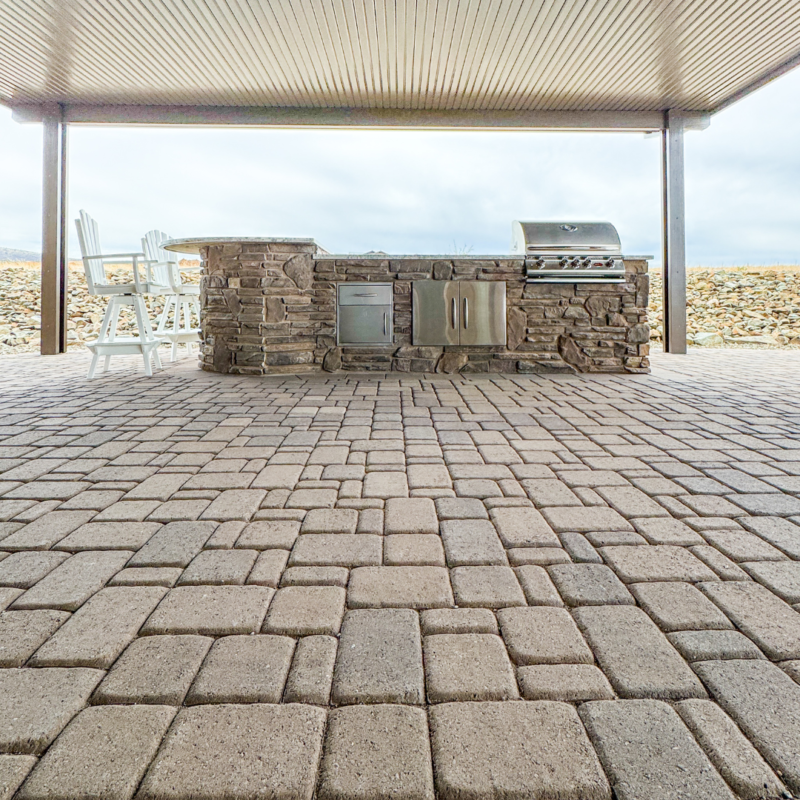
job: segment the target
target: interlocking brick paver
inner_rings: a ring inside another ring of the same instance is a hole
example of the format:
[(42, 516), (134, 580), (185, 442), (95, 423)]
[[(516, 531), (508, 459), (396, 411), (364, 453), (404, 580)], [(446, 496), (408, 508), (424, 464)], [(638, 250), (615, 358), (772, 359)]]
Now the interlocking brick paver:
[(681, 699), (693, 697), (705, 697), (705, 691), (691, 670), (663, 634), (641, 609), (627, 606), (607, 606), (603, 607), (582, 607), (575, 610), (574, 615), (579, 627), (586, 638), (604, 672), (620, 696), (628, 698), (648, 698)]
[(796, 755), (800, 750), (800, 686), (776, 666), (764, 660), (728, 660), (724, 661), (708, 661), (695, 665), (695, 669), (715, 699), (732, 718), (782, 778), (793, 792), (800, 792), (800, 763)]
[(497, 612), (503, 638), (512, 658), (516, 665), (570, 663), (594, 663), (593, 655), (569, 613), (565, 608), (541, 607), (503, 609)]
[(562, 800), (610, 800), (611, 794), (607, 780), (574, 708), (564, 702), (520, 702), (448, 703), (433, 707), (430, 712), (431, 742), (438, 795), (445, 800), (504, 798), (558, 798)]
[(321, 765), (318, 797), (322, 800), (348, 800), (354, 798), (395, 798), (399, 800), (433, 800), (434, 793), (427, 717), (422, 709), (397, 705), (375, 705), (371, 706), (352, 706), (333, 710), (329, 717), (324, 756)]
[(235, 635), (221, 637), (215, 641), (186, 697), (186, 705), (212, 703), (279, 703), (282, 696), (295, 646), (294, 639), (284, 636), (262, 635)]
[[(610, 737), (633, 782), (619, 782), (620, 762), (609, 769), (617, 796), (713, 796), (721, 784), (706, 781), (718, 768), (745, 800), (780, 792), (770, 768), (799, 792), (794, 689), (800, 679), (800, 452), (796, 440), (797, 357), (791, 353), (699, 352), (688, 358), (656, 355), (653, 377), (416, 375), (412, 373), (275, 375), (263, 380), (201, 373), (191, 358), (176, 361), (146, 381), (123, 363), (97, 381), (84, 381), (85, 353), (69, 354), (52, 363), (30, 355), (8, 361), (0, 406), (0, 611), (0, 660), (30, 683), (0, 689), (24, 705), (0, 714), (31, 730), (47, 765), (47, 743), (91, 704), (112, 713), (186, 704), (214, 721), (167, 734), (141, 792), (144, 797), (277, 797), (432, 798), (431, 773), (440, 800), (610, 797), (604, 778), (585, 789), (582, 763), (564, 737), (577, 718), (571, 704), (620, 706), (619, 694), (641, 701), (704, 698), (677, 706), (696, 711), (692, 729), (707, 756), (682, 755), (692, 735), (673, 714), (649, 777), (637, 786), (661, 721), (642, 712), (645, 744), (639, 747), (624, 725)], [(461, 703), (487, 715), (478, 727), (462, 724), (451, 760), (422, 754), (426, 730), (397, 734), (381, 714), (424, 721), (423, 712), (443, 713), (447, 697), (519, 696), (526, 699)], [(102, 798), (129, 795), (135, 782), (124, 753), (118, 774), (97, 772), (102, 754), (124, 746), (128, 732), (111, 725), (80, 773), (65, 765), (63, 791), (52, 768), (40, 796), (97, 796), (98, 780), (120, 781)], [(330, 705), (365, 723), (330, 744), (322, 772), (317, 770), (323, 728), (286, 727), (279, 714), (263, 725), (261, 707), (325, 714)], [(106, 669), (76, 701), (63, 682), (34, 689), (47, 675), (82, 674), (83, 667), (51, 668), (50, 664), (102, 664)], [(725, 718), (708, 664), (760, 670), (757, 676), (726, 683)], [(109, 592), (155, 592), (150, 611), (108, 602)], [(447, 659), (438, 659), (440, 695), (426, 698), (438, 661), (422, 655), (422, 634), (428, 647), (451, 641)], [(63, 736), (68, 755), (96, 736)], [(550, 708), (537, 725), (520, 722), (531, 708)], [(32, 765), (30, 755), (9, 773), (18, 785)], [(52, 723), (62, 698), (70, 711)], [(708, 701), (698, 674), (715, 695)]]
[(457, 606), (468, 607), (500, 608), (526, 605), (525, 596), (511, 567), (491, 566), (474, 566), (472, 567), (457, 567), (451, 571), (451, 580)]
[(67, 612), (42, 609), (37, 610), (10, 611), (0, 614), (0, 667), (18, 667), (23, 665), (28, 659), (58, 628), (69, 616)]
[(743, 634), (732, 630), (704, 630), (702, 631), (683, 631), (668, 634), (668, 639), (684, 658), (691, 662), (713, 660), (718, 660), (744, 658), (766, 658), (753, 642)]
[(33, 656), (31, 663), (36, 666), (78, 666), (108, 668), (137, 634), (147, 618), (166, 592), (164, 587), (107, 587), (98, 592), (67, 620), (59, 629)]
[(589, 664), (538, 664), (520, 667), (517, 671), (518, 679), (522, 696), (528, 700), (547, 700), (573, 702), (582, 702), (590, 700), (605, 700), (614, 698), (614, 693), (608, 681), (599, 668)]
[(0, 755), (0, 800), (11, 800), (17, 789), (37, 762), (35, 756), (17, 755)]
[(668, 704), (655, 700), (592, 701), (581, 706), (580, 713), (605, 768), (617, 796), (621, 800), (680, 800), (687, 798), (706, 798), (710, 800), (735, 800), (735, 796), (711, 764), (675, 711)]
[(333, 680), (332, 702), (337, 705), (365, 703), (393, 703), (420, 704), (424, 702), (424, 688), (421, 637), (417, 612), (407, 609), (365, 609), (347, 612), (343, 623)]
[(706, 595), (724, 611), (726, 615), (772, 659), (781, 660), (800, 658), (800, 613), (773, 594), (765, 587), (753, 582), (719, 582), (700, 585)]
[(0, 586), (26, 589), (34, 585), (55, 569), (68, 558), (68, 554), (48, 551), (25, 552), (13, 553), (0, 561)]
[(466, 519), (468, 520), (449, 520), (441, 522), (440, 528), (448, 565), (449, 567), (488, 565), (504, 565), (508, 563), (504, 548), (492, 523), (487, 520)]
[(213, 642), (212, 638), (190, 635), (177, 636), (158, 636), (142, 637), (134, 640), (120, 657), (93, 695), (93, 702), (100, 704), (121, 704), (142, 703), (172, 705), (181, 704), (201, 664)]
[(507, 547), (524, 547), (528, 546), (545, 547), (555, 547), (559, 546), (559, 540), (545, 521), (540, 512), (531, 508), (518, 507), (520, 508), (493, 508), (489, 514), (503, 544)]
[(166, 706), (109, 706), (85, 709), (72, 721), (49, 749), (23, 785), (18, 797), (30, 800), (50, 800), (54, 797), (99, 797), (126, 800), (132, 798), (177, 709)]
[(650, 582), (630, 585), (630, 589), (639, 604), (650, 616), (663, 631), (721, 629), (729, 629), (733, 627), (729, 619), (692, 584), (680, 582)]
[(303, 534), (296, 540), (289, 559), (290, 566), (345, 566), (349, 567), (379, 565), (382, 560), (383, 541), (381, 536), (365, 534)]
[(263, 626), (263, 632), (296, 636), (318, 634), (338, 634), (344, 612), (346, 594), (344, 589), (336, 586), (296, 586), (279, 589), (272, 601), (271, 605)]
[(599, 564), (556, 564), (547, 568), (548, 573), (565, 603), (569, 606), (589, 606), (629, 604), (635, 604), (635, 600), (623, 583), (619, 580), (609, 567)]
[(715, 702), (704, 700), (684, 700), (675, 704), (675, 709), (692, 732), (710, 760), (733, 789), (743, 798), (757, 798), (767, 796), (779, 797), (787, 792), (785, 787), (736, 725)]
[(633, 583), (647, 581), (686, 581), (695, 582), (716, 580), (717, 576), (706, 566), (687, 550), (680, 547), (670, 545), (604, 547), (600, 552), (604, 558), (625, 583)]
[(258, 704), (254, 705), (219, 705), (182, 709), (176, 718), (142, 784), (139, 795), (144, 800), (186, 800), (193, 797), (223, 797), (235, 800), (258, 797), (284, 798), (288, 800), (312, 800), (321, 751), (326, 714), (322, 709), (297, 704), (281, 705)]
[(0, 750), (6, 753), (31, 754), (41, 754), (72, 718), (85, 704), (93, 690), (105, 674), (100, 670), (80, 668), (66, 669), (62, 668), (34, 669), (18, 669), (0, 669), (0, 719), (4, 720), (0, 728)]
[(428, 702), (432, 703), (475, 700), (480, 701), (515, 699), (519, 696), (513, 668), (501, 638), (492, 634), (439, 634), (425, 637), (424, 642), (425, 672)]
[(258, 630), (266, 614), (269, 603), (274, 593), (272, 588), (257, 586), (188, 586), (171, 589), (149, 617), (142, 630), (145, 634), (186, 634), (219, 635), (252, 633)]
[(301, 637), (297, 644), (286, 684), (284, 696), (285, 702), (327, 705), (329, 701), (333, 674), (338, 644), (337, 639), (331, 636), (314, 635)]

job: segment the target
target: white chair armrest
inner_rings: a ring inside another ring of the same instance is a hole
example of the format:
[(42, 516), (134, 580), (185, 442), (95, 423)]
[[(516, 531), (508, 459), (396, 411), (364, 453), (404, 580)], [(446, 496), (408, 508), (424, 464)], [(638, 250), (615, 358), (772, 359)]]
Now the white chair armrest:
[(132, 259), (136, 258), (138, 260), (144, 261), (144, 254), (140, 252), (136, 253), (123, 253), (101, 254), (86, 256), (84, 258), (92, 260), (125, 259)]
[(131, 260), (134, 282), (137, 293), (143, 294), (145, 288), (142, 284), (138, 267), (140, 261), (147, 263), (143, 253), (139, 252), (135, 253), (122, 253), (102, 254), (85, 256), (83, 260), (96, 260), (118, 262), (121, 260)]

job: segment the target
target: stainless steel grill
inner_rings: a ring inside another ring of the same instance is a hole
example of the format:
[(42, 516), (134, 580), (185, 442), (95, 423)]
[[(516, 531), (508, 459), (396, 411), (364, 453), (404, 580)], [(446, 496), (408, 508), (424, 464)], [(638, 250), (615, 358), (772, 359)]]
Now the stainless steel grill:
[(620, 283), (625, 281), (625, 272), (618, 233), (612, 224), (605, 222), (529, 222), (513, 221), (512, 226), (512, 252), (524, 255), (528, 283)]

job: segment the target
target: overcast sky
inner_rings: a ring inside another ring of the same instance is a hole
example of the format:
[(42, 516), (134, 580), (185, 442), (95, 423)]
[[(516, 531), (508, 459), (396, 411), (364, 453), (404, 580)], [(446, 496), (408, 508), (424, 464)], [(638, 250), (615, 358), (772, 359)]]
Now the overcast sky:
[[(582, 134), (288, 130), (76, 127), (70, 130), (70, 219), (83, 207), (99, 221), (105, 251), (138, 250), (140, 236), (155, 226), (175, 236), (310, 236), (331, 252), (453, 253), (507, 253), (512, 219), (608, 220), (618, 225), (625, 253), (660, 255), (660, 141), (637, 134)], [(686, 135), (688, 262), (693, 265), (800, 262), (800, 70), (796, 70), (714, 117), (710, 129)], [(10, 110), (0, 107), (0, 247), (40, 249), (41, 126), (13, 123)], [(70, 255), (79, 253), (72, 223)]]

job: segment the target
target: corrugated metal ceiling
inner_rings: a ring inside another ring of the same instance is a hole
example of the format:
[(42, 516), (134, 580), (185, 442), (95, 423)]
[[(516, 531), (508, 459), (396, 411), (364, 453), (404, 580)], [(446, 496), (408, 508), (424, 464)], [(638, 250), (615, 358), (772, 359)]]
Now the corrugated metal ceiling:
[(709, 112), (800, 53), (800, 2), (794, 0), (387, 0), (0, 0), (0, 103), (12, 106), (52, 102), (94, 104), (239, 106), (455, 110), (552, 111), (657, 111), (672, 108)]

